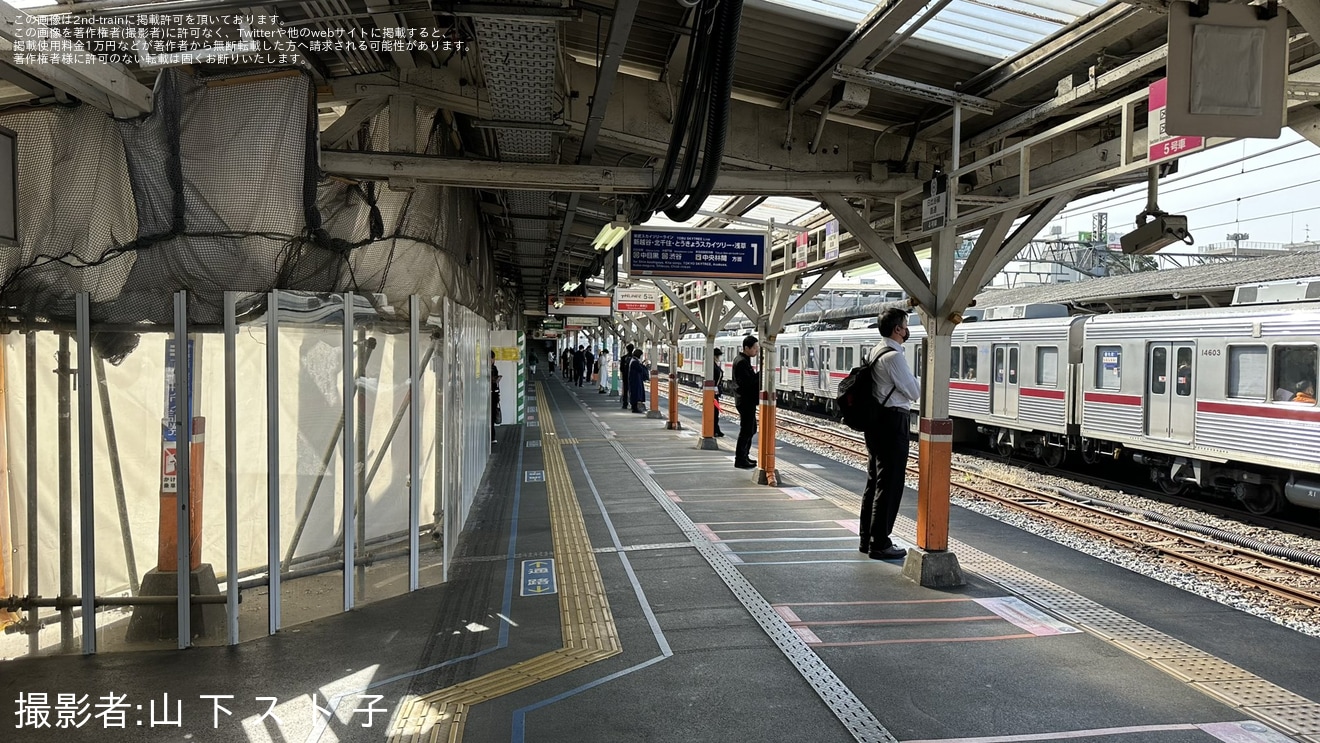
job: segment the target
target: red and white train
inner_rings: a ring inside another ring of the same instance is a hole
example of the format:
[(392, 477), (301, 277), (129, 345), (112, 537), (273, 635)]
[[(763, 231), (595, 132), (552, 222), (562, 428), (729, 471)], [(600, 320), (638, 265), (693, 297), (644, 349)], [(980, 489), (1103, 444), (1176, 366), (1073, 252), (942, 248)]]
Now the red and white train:
[[(1320, 283), (1320, 278), (1238, 287), (1232, 307), (1071, 317), (1063, 304), (992, 308), (955, 328), (949, 376), (951, 413), (962, 436), (983, 434), (1000, 453), (1027, 452), (1056, 467), (1073, 451), (1090, 463), (1127, 456), (1150, 469), (1152, 480), (1171, 493), (1190, 485), (1235, 499), (1252, 513), (1270, 513), (1287, 503), (1320, 510), (1320, 411), (1315, 398), (1320, 340)], [(869, 326), (838, 330), (791, 328), (777, 338), (773, 359), (764, 360), (775, 379), (780, 406), (832, 409), (838, 384), (880, 340), (872, 319)], [(680, 381), (698, 385), (704, 373), (704, 336), (681, 338)], [(914, 313), (905, 352), (919, 379), (925, 373), (921, 348), (925, 335)], [(727, 381), (742, 335), (719, 335)]]

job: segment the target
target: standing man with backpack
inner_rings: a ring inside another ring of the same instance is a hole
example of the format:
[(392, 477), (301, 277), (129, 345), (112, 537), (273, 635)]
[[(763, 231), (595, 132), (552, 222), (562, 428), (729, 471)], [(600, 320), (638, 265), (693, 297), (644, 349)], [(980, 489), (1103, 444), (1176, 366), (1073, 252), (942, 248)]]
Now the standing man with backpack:
[(909, 447), (909, 420), (911, 403), (920, 397), (920, 387), (906, 360), (902, 344), (908, 339), (907, 312), (900, 308), (889, 308), (879, 316), (879, 330), (882, 340), (871, 352), (872, 393), (876, 407), (865, 428), (865, 440), (869, 456), (867, 481), (863, 495), (860, 517), (860, 551), (877, 560), (903, 559), (905, 551), (894, 546), (891, 535), (905, 487), (905, 472)]
[(732, 371), (735, 390), (735, 404), (740, 417), (740, 429), (735, 454), (734, 467), (741, 469), (755, 469), (758, 463), (750, 458), (750, 448), (753, 436), (757, 433), (757, 422), (756, 417), (761, 385), (760, 373), (752, 368), (752, 360), (759, 352), (758, 340), (755, 336), (749, 335), (744, 338), (738, 359), (734, 362)]

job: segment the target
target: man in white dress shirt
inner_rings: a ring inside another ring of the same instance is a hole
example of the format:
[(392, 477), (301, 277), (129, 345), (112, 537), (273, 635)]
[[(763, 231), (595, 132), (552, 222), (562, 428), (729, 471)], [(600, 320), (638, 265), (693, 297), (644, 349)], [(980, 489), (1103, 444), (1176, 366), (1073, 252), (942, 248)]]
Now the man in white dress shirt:
[(905, 472), (909, 448), (910, 404), (919, 398), (920, 387), (907, 362), (902, 345), (908, 338), (907, 314), (902, 308), (889, 308), (879, 316), (879, 330), (883, 340), (870, 353), (869, 358), (879, 360), (872, 366), (873, 392), (880, 407), (879, 413), (864, 432), (869, 455), (868, 478), (864, 492), (860, 520), (860, 550), (876, 560), (903, 559), (905, 551), (894, 546), (891, 535), (905, 487)]

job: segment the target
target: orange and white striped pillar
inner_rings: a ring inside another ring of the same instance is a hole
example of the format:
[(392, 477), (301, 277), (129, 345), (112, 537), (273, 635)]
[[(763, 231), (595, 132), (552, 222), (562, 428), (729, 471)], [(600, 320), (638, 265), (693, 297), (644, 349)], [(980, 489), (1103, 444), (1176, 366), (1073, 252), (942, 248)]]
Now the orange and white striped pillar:
[(777, 416), (775, 378), (772, 368), (767, 368), (766, 360), (775, 359), (775, 337), (765, 333), (761, 341), (761, 355), (757, 365), (761, 374), (762, 386), (759, 405), (758, 421), (759, 425), (757, 483), (778, 487), (777, 469), (775, 465), (776, 421)]

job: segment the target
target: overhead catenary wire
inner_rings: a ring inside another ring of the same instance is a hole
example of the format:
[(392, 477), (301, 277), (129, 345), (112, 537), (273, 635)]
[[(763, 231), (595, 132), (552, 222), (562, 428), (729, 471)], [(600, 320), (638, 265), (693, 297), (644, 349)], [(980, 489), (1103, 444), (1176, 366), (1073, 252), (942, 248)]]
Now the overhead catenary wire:
[[(1209, 180), (1166, 189), (1164, 186), (1235, 165), (1304, 143), (1308, 140), (1297, 141), (1273, 147), (1266, 150), (1192, 172), (1176, 175), (1161, 182), (1161, 194), (1167, 194), (1202, 185), (1213, 183), (1240, 175), (1257, 172), (1275, 167), (1292, 164), (1316, 157), (1320, 157), (1320, 153), (1290, 160), (1241, 171)], [(1142, 201), (1145, 197), (1143, 184), (1141, 193), (1132, 197), (1124, 197), (1116, 201), (1107, 201), (1102, 204), (1074, 207), (1062, 211), (1055, 219), (1060, 219), (1096, 211), (1102, 206), (1108, 208), (1120, 205)]]

